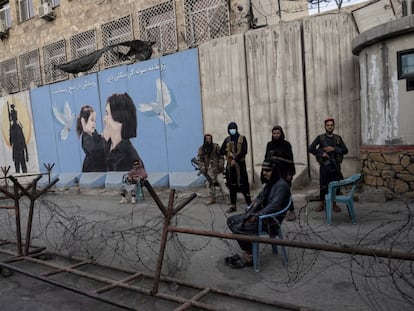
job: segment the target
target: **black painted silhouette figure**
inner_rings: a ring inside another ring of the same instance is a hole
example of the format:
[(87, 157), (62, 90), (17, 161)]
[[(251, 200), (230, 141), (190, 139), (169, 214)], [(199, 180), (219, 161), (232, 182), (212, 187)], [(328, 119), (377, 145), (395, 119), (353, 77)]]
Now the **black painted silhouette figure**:
[(10, 110), (8, 102), (9, 113), (10, 131), (9, 136), (10, 144), (12, 147), (12, 157), (15, 165), (15, 169), (16, 173), (20, 173), (20, 168), (23, 173), (27, 173), (27, 169), (26, 162), (29, 161), (28, 153), (25, 138), (23, 131), (22, 126), (18, 121), (17, 112), (13, 103)]

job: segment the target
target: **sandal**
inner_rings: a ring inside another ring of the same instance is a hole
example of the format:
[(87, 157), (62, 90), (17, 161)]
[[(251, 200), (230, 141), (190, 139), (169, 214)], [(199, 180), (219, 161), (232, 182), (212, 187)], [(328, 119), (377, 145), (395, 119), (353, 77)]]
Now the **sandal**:
[(236, 255), (230, 256), (225, 258), (225, 262), (228, 266), (229, 265), (234, 262), (240, 259), (240, 256), (238, 254), (234, 254)]
[(321, 202), (319, 206), (316, 208), (315, 209), (316, 212), (322, 212), (325, 208), (325, 203), (323, 202)]
[(233, 205), (231, 206), (230, 207), (226, 212), (227, 213), (232, 213), (236, 211), (237, 211), (237, 207)]
[(333, 210), (336, 212), (341, 212), (341, 208), (335, 203), (333, 205)]
[(231, 268), (236, 269), (241, 269), (248, 266), (252, 266), (253, 265), (253, 261), (251, 260), (248, 261), (246, 258), (240, 257), (239, 258), (235, 260), (230, 262), (229, 265)]

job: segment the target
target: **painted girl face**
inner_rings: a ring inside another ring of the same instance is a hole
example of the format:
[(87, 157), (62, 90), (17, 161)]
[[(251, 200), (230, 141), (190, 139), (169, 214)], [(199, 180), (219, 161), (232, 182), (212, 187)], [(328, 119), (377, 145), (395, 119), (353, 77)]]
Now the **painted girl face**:
[(104, 119), (105, 125), (108, 131), (109, 135), (110, 138), (119, 137), (121, 136), (122, 125), (121, 123), (114, 120), (112, 116), (111, 111), (110, 105), (108, 102), (106, 105), (105, 111), (105, 115)]
[(91, 134), (95, 131), (96, 127), (96, 112), (94, 111), (92, 111), (89, 116), (89, 117), (84, 126), (83, 131), (89, 134)]
[(272, 131), (272, 135), (275, 140), (279, 140), (281, 136), (282, 135), (280, 130), (277, 129)]

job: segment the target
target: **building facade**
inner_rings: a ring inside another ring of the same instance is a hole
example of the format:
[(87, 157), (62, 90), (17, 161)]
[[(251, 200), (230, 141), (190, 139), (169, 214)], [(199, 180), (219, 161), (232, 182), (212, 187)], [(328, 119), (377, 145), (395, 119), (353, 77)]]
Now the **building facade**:
[(388, 190), (402, 195), (409, 199), (414, 199), (414, 129), (412, 122), (414, 115), (413, 105), (414, 99), (414, 13), (410, 10), (410, 14), (372, 28), (362, 33), (353, 40), (353, 53), (359, 56), (361, 87), (361, 135), (362, 139), (361, 152), (361, 165), (365, 178), (365, 184), (371, 187)]
[[(0, 5), (0, 88), (11, 94), (34, 87), (68, 79), (69, 75), (56, 68), (56, 65), (63, 64), (93, 52), (98, 49), (122, 42), (136, 39), (155, 42), (155, 48), (161, 56), (189, 48), (195, 47), (204, 42), (244, 31), (248, 29), (288, 20), (307, 15), (307, 1), (284, 1), (282, 9), (277, 12), (258, 1), (254, 2), (234, 0), (230, 1), (220, 0), (209, 1), (203, 0), (174, 0), (164, 1), (136, 0), (92, 0), (88, 1), (74, 0), (19, 0), (7, 1), (1, 0)], [(88, 72), (93, 72), (122, 64), (127, 60), (118, 58), (112, 53), (104, 53), (103, 58)], [(254, 13), (253, 4), (256, 9), (261, 7), (261, 13)], [(121, 47), (119, 53), (126, 49)]]

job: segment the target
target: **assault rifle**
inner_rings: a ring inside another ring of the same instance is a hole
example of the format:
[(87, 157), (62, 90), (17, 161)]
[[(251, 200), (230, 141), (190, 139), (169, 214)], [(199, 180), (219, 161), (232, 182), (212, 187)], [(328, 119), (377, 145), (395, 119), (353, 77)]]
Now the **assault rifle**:
[[(195, 169), (195, 170), (199, 170), (199, 161), (194, 157), (191, 159), (191, 163)], [(200, 171), (198, 175), (202, 174), (201, 173)]]
[(341, 180), (343, 179), (343, 176), (336, 160), (333, 153), (328, 153), (329, 159), (323, 160), (324, 161), (320, 164), (327, 166), (331, 166), (334, 167), (337, 173), (340, 181)]
[(191, 163), (195, 169), (196, 170), (198, 170), (198, 174), (196, 175), (200, 176), (198, 175), (203, 175), (207, 180), (211, 185), (212, 180), (211, 179), (208, 175), (209, 174), (201, 172), (200, 168), (199, 167), (200, 164), (198, 160), (196, 160), (198, 159), (194, 157), (191, 159)]

